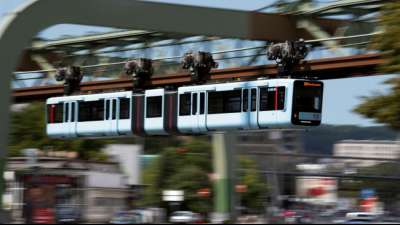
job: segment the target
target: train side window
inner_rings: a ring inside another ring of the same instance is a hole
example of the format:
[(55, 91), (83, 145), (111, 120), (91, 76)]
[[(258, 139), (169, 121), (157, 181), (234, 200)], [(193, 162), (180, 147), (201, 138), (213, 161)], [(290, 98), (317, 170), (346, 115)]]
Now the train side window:
[(242, 112), (241, 111), (242, 95), (242, 91), (240, 90), (236, 90), (234, 91), (214, 92), (210, 92), (208, 96), (208, 101), (209, 105), (208, 112), (210, 114), (234, 113)]
[(130, 102), (131, 102), (129, 98), (121, 98), (120, 101), (120, 114), (119, 118), (122, 119), (129, 119), (130, 117)]
[(203, 115), (205, 112), (205, 93), (200, 93), (200, 115)]
[(63, 104), (65, 105), (65, 111), (64, 109), (65, 115), (64, 122), (69, 122), (69, 103), (67, 103)]
[(74, 103), (71, 103), (71, 122), (75, 122), (75, 113), (76, 109), (75, 111), (76, 107), (76, 103), (72, 102)]
[(189, 93), (187, 94), (182, 94), (181, 93), (180, 98), (179, 115), (182, 116), (186, 116), (190, 115), (191, 107), (191, 94)]
[(153, 97), (147, 97), (146, 112), (147, 110), (147, 118), (155, 118), (162, 117), (162, 96), (157, 96)]
[(223, 113), (223, 105), (224, 103), (223, 96), (222, 92), (209, 92), (208, 95), (208, 114), (216, 114)]
[(248, 112), (248, 101), (249, 97), (248, 95), (249, 91), (248, 89), (244, 89), (243, 92), (243, 98), (242, 96), (243, 101), (243, 105), (242, 109), (243, 107), (243, 112)]
[(192, 115), (196, 115), (197, 113), (197, 102), (198, 94), (196, 93), (193, 94), (193, 98), (192, 103), (193, 101), (192, 108)]
[[(271, 97), (270, 94), (271, 92), (268, 91), (268, 88), (265, 87), (261, 88), (260, 89), (260, 111), (267, 111), (275, 109), (273, 108), (274, 104), (273, 99), (269, 98)], [(273, 92), (272, 92), (273, 94), (275, 93)], [(272, 109), (271, 107), (272, 104)]]
[(110, 106), (111, 106), (110, 104), (110, 100), (105, 100), (105, 120), (109, 120), (110, 118)]
[(253, 112), (257, 111), (257, 89), (251, 89), (251, 111)]
[(231, 91), (223, 92), (224, 96), (223, 95), (224, 101), (224, 113), (236, 113), (241, 112), (242, 96), (242, 92), (241, 90), (237, 90), (235, 91)]
[(285, 106), (285, 96), (286, 88), (282, 86), (283, 87), (277, 87), (263, 88), (263, 90), (260, 89), (260, 111), (270, 111), (283, 110)]
[(48, 105), (48, 122), (49, 124), (62, 123), (63, 121), (64, 108), (64, 104), (62, 103), (58, 103), (60, 104), (56, 104)]
[(285, 108), (286, 89), (286, 87), (282, 86), (280, 87), (278, 87), (278, 96), (277, 109), (275, 110), (284, 110)]
[(112, 101), (112, 120), (116, 120), (117, 108), (117, 101), (118, 100), (114, 99), (110, 101)]
[(104, 120), (104, 116), (105, 106), (104, 107), (105, 101), (102, 100), (98, 101), (80, 102), (79, 105), (78, 121), (81, 122), (99, 121), (103, 121)]

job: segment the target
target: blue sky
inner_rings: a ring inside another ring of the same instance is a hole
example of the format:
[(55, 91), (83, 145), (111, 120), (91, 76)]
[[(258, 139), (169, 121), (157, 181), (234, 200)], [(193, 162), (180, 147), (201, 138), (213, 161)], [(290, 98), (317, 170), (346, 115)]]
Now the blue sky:
[[(359, 103), (362, 96), (369, 96), (378, 92), (383, 93), (389, 91), (389, 86), (382, 83), (391, 76), (375, 76), (373, 77), (335, 80), (329, 81), (325, 81), (324, 113), (323, 117), (324, 123), (333, 124), (351, 124), (363, 126), (375, 125), (372, 121), (365, 119), (351, 111)], [(151, 0), (158, 2), (166, 2), (191, 4), (201, 6), (205, 5), (215, 7), (236, 9), (249, 10), (258, 9), (270, 4), (275, 0), (184, 0)], [(113, 30), (109, 28), (94, 27), (71, 25), (59, 25), (41, 32), (40, 37), (51, 39), (55, 39), (67, 35), (82, 35), (87, 33), (104, 32)], [(5, 14), (25, 0), (0, 0), (0, 18)]]

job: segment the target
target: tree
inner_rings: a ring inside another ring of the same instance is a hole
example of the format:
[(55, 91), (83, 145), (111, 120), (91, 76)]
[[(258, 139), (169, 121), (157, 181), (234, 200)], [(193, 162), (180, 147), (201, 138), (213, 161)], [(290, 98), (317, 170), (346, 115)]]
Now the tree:
[[(400, 1), (395, 1), (388, 4), (384, 7), (381, 18), (381, 25), (385, 32), (377, 37), (375, 41), (374, 48), (381, 50), (384, 55), (386, 62), (381, 68), (382, 71), (386, 73), (398, 74), (400, 71)], [(390, 94), (382, 94), (372, 97), (364, 97), (364, 102), (357, 107), (354, 111), (368, 118), (372, 118), (377, 122), (386, 124), (396, 130), (400, 130), (400, 78), (396, 77), (386, 82), (392, 86)]]
[[(162, 206), (161, 198), (163, 190), (185, 190), (185, 206), (190, 210), (203, 213), (211, 212), (213, 208), (212, 193), (212, 184), (208, 175), (213, 173), (211, 147), (207, 139), (197, 138), (179, 147), (165, 148), (160, 155), (143, 173), (143, 181), (146, 186), (141, 204), (144, 206)], [(247, 186), (247, 192), (242, 194), (241, 199), (242, 206), (255, 210), (259, 209), (263, 207), (262, 197), (266, 195), (267, 190), (267, 186), (258, 172), (255, 162), (245, 157), (241, 157), (239, 161), (240, 168), (244, 170), (239, 175), (238, 183)], [(211, 193), (210, 197), (200, 197), (197, 192), (202, 189), (209, 189)]]
[(41, 103), (33, 103), (12, 112), (11, 117), (11, 129), (9, 141), (10, 156), (20, 156), (25, 148), (35, 148), (43, 150), (62, 151), (67, 151), (78, 152), (81, 159), (88, 160), (97, 160), (102, 161), (108, 158), (100, 151), (104, 146), (104, 145), (109, 142), (100, 140), (57, 140), (48, 138), (46, 134), (45, 109), (45, 105)]
[(144, 197), (142, 201), (142, 205), (153, 206), (161, 206), (162, 204), (161, 198), (163, 190), (185, 190), (185, 206), (190, 210), (203, 213), (210, 212), (212, 205), (211, 198), (202, 198), (197, 195), (197, 191), (200, 189), (209, 188), (212, 186), (208, 176), (212, 172), (211, 153), (211, 147), (207, 141), (197, 139), (176, 148), (172, 147), (166, 148), (161, 152), (160, 157), (156, 160), (144, 171), (143, 180), (145, 185), (148, 185), (144, 192)]
[(268, 188), (267, 184), (263, 180), (263, 179), (258, 170), (256, 162), (247, 157), (243, 156), (239, 160), (239, 164), (243, 171), (239, 177), (239, 184), (247, 186), (247, 191), (241, 194), (241, 205), (253, 210), (258, 210), (263, 209), (265, 197), (268, 196)]

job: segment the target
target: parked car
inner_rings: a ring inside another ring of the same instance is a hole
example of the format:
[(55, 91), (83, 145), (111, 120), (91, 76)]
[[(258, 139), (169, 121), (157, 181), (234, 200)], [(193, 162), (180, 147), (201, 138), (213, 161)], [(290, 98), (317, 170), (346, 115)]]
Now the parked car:
[(67, 206), (59, 205), (61, 206), (56, 206), (56, 211), (55, 209), (56, 215), (56, 219), (57, 223), (62, 224), (72, 224), (79, 223), (81, 218), (81, 216), (78, 208), (76, 207), (71, 206)]
[(178, 211), (171, 214), (170, 221), (172, 223), (201, 223), (203, 220), (200, 214), (191, 212), (189, 211)]
[(110, 224), (140, 224), (142, 223), (141, 219), (141, 215), (136, 213), (137, 212), (129, 211), (118, 211), (120, 212), (116, 212), (110, 222)]

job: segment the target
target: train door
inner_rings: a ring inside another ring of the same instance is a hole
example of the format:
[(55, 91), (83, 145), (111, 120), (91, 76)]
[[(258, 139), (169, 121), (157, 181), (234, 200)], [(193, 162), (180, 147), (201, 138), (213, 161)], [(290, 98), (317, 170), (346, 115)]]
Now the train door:
[(249, 90), (248, 96), (249, 94), (249, 102), (250, 126), (251, 129), (258, 129), (259, 127), (258, 119), (259, 117), (259, 89), (257, 88), (252, 88), (247, 90)]
[(243, 127), (243, 129), (247, 129), (251, 128), (250, 121), (251, 117), (250, 104), (249, 98), (250, 100), (250, 89), (246, 88), (245, 88), (243, 89), (242, 90), (242, 112), (245, 116), (246, 120), (246, 127)]
[(131, 134), (132, 130), (132, 122), (131, 118), (132, 118), (131, 112), (132, 106), (132, 99), (130, 98), (122, 97), (124, 98), (119, 98), (119, 107), (117, 111), (119, 112), (117, 118), (118, 118), (118, 122), (117, 126), (119, 135), (126, 135)]
[(198, 93), (198, 110), (197, 119), (198, 129), (199, 133), (204, 133), (208, 131), (207, 126), (207, 111), (206, 106), (207, 108), (206, 99), (206, 92), (204, 91)]
[(77, 128), (77, 109), (78, 105), (77, 101), (74, 101), (70, 102), (65, 102), (64, 105), (64, 120), (65, 128), (67, 131), (67, 135), (65, 135), (69, 138), (76, 137), (77, 133), (76, 134)]
[(286, 86), (280, 86), (278, 87), (260, 87), (259, 92), (259, 112), (258, 123), (260, 128), (264, 128), (275, 127), (281, 125), (281, 122), (277, 119), (279, 119), (279, 114), (284, 110), (285, 106), (285, 100)]
[(198, 102), (199, 104), (198, 97), (198, 92), (193, 92), (191, 95), (191, 107), (192, 105), (191, 113), (191, 117), (193, 122), (191, 123), (193, 124), (192, 131), (194, 133), (200, 133), (199, 124), (199, 111)]
[(116, 135), (118, 134), (118, 130), (119, 110), (119, 99), (106, 99), (105, 102), (106, 109), (105, 112), (106, 114), (105, 119), (107, 122), (107, 135)]

